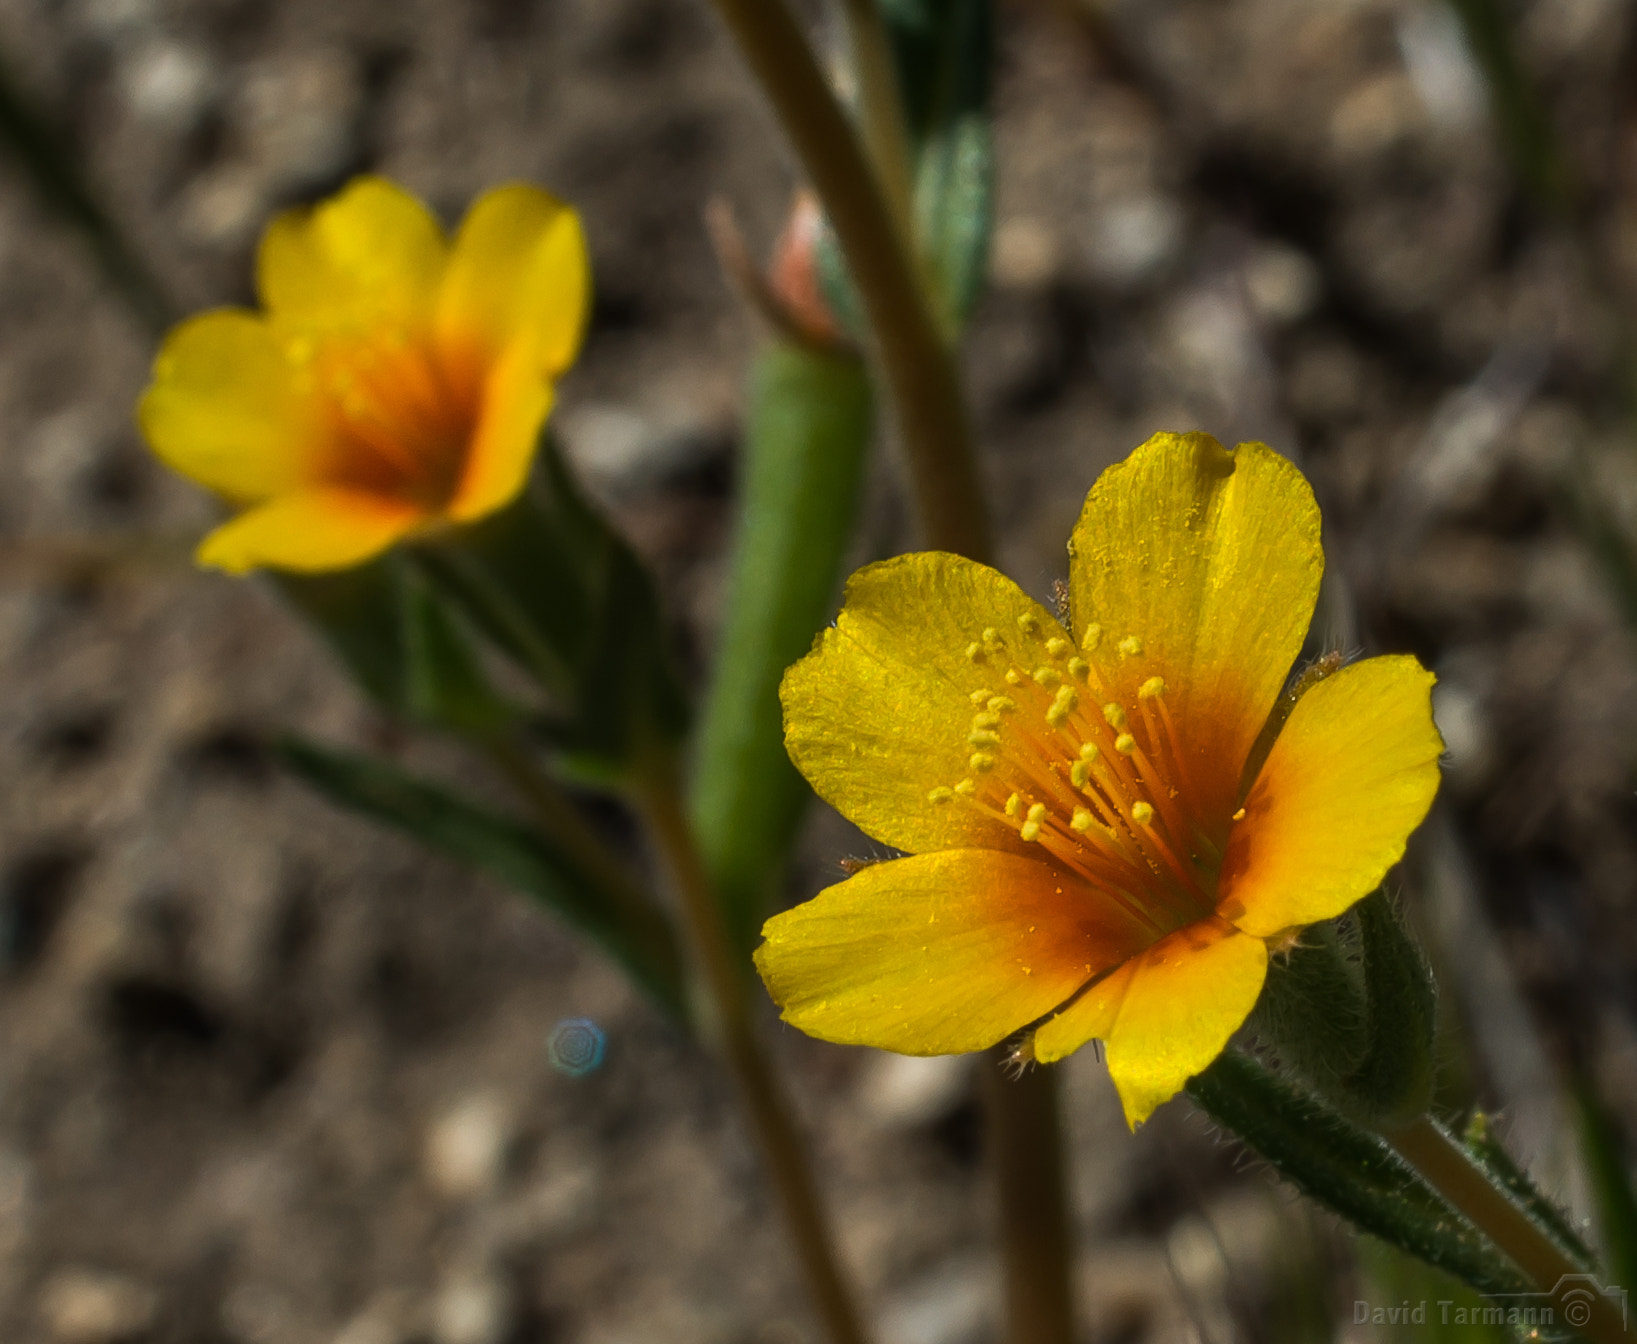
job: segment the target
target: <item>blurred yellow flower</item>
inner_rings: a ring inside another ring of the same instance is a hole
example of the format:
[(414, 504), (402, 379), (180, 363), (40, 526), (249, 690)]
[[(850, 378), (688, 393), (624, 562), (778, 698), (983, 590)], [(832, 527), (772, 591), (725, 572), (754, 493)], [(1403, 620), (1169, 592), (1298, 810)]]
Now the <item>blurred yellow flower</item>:
[(1050, 1063), (1099, 1038), (1129, 1123), (1136, 1125), (1214, 1060), (1256, 1003), (1270, 955), (1302, 926), (1338, 915), (1379, 884), (1432, 803), (1442, 745), (1430, 712), (1431, 676), (1410, 656), (1375, 657), (1313, 679), (1292, 708), (1280, 697), (1311, 620), (1322, 570), (1319, 514), (1309, 486), (1292, 464), (1258, 443), (1229, 452), (1207, 435), (1156, 435), (1092, 488), (1070, 544), (1071, 630), (996, 570), (948, 554), (914, 554), (867, 567), (851, 579), (841, 617), (783, 682), (787, 748), (816, 791), (870, 836), (911, 856), (876, 864), (767, 923), (756, 963), (788, 1022), (824, 1039), (922, 1055), (979, 1050), (1032, 1026), (1032, 1057)]
[(589, 265), (576, 212), (535, 187), (515, 183), (490, 191), (473, 204), (451, 244), (424, 204), (384, 178), (364, 177), (320, 205), (279, 215), (261, 238), (256, 277), (264, 311), (214, 309), (179, 324), (164, 341), (138, 412), (142, 428), (159, 458), (243, 509), (201, 543), (198, 561), (236, 573), (263, 566), (313, 572), (354, 566), (424, 528), (476, 519), (509, 503), (523, 487), (553, 395), (553, 380), (572, 361), (582, 336), (589, 298)]

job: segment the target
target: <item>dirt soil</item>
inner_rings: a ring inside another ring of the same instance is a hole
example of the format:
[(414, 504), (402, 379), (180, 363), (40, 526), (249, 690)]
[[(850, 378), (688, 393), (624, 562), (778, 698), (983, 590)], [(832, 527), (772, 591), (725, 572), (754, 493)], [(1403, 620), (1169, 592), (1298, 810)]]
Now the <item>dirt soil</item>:
[[(131, 421), (155, 339), (8, 160), (0, 164), (0, 1124), (0, 1338), (18, 1344), (792, 1344), (817, 1338), (729, 1091), (714, 1066), (549, 917), (505, 890), (326, 806), (275, 769), (264, 744), (287, 727), (462, 775), (471, 764), (378, 720), (265, 587), (192, 571), (185, 558), (214, 505), (147, 457)], [(1575, 478), (1621, 522), (1637, 527), (1637, 449), (1624, 396), (1637, 251), (1637, 13), (1619, 0), (1535, 0), (1511, 7), (1581, 188), (1581, 212), (1557, 219), (1520, 195), (1492, 138), (1482, 90), (1444, 9), (1426, 0), (1128, 0), (1108, 6), (1117, 52), (1070, 1), (1002, 4), (994, 283), (967, 342), (970, 389), (1010, 572), (1042, 596), (1063, 573), (1066, 533), (1096, 472), (1159, 428), (1268, 440), (1304, 465), (1325, 508), (1332, 569), (1318, 633), (1328, 645), (1414, 652), (1438, 671), (1449, 786), (1401, 881), (1439, 961), (1470, 1065), (1451, 1068), (1450, 1099), (1503, 1107), (1522, 1155), (1565, 1197), (1583, 1198), (1555, 1129), (1563, 1072), (1585, 1069), (1626, 1117), (1637, 1116), (1636, 666), (1632, 633), (1566, 502)], [(181, 309), (252, 301), (252, 245), (269, 212), (376, 169), (407, 183), (452, 222), (482, 188), (509, 177), (541, 181), (583, 210), (595, 259), (597, 305), (586, 353), (562, 386), (558, 426), (586, 477), (664, 576), (682, 660), (701, 677), (719, 618), (742, 370), (758, 336), (718, 276), (700, 213), (720, 193), (760, 245), (772, 238), (794, 180), (779, 136), (702, 0), (0, 0), (0, 50), (13, 78), (67, 127), (95, 183)], [(1177, 1101), (1133, 1137), (1090, 1050), (1065, 1065), (1087, 1339), (1103, 1342), (1328, 1338), (1356, 1292), (1348, 1242)], [(994, 1338), (997, 1296), (971, 1064), (832, 1048), (777, 1030), (853, 1269), (889, 1344), (970, 1344)], [(860, 559), (915, 544), (890, 449), (882, 450)], [(812, 893), (867, 843), (831, 816), (815, 816), (790, 896)], [(552, 1066), (553, 1026), (582, 1017), (607, 1034), (606, 1062), (582, 1077)]]

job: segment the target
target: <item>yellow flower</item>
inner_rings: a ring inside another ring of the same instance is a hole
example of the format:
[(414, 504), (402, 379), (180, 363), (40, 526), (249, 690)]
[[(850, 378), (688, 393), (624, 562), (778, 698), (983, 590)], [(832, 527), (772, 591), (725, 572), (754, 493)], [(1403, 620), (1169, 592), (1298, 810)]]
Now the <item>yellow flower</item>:
[(1378, 885), (1433, 801), (1442, 746), (1430, 712), (1431, 676), (1410, 656), (1377, 657), (1342, 668), (1307, 688), (1267, 749), (1264, 736), (1310, 623), (1323, 565), (1318, 511), (1309, 486), (1292, 464), (1258, 443), (1227, 452), (1212, 437), (1158, 435), (1093, 485), (1070, 545), (1071, 630), (996, 570), (948, 554), (914, 554), (867, 567), (851, 579), (841, 617), (782, 683), (788, 749), (817, 792), (872, 837), (911, 856), (874, 865), (766, 924), (756, 962), (786, 1020), (820, 1038), (920, 1055), (976, 1051), (1033, 1025), (1033, 1057), (1050, 1063), (1099, 1038), (1130, 1124), (1138, 1124), (1218, 1055), (1256, 1003), (1274, 949), (1302, 926), (1336, 916)]
[(197, 559), (235, 573), (263, 565), (308, 572), (346, 568), (372, 557), (403, 537), (443, 523), (468, 522), (504, 506), (522, 489), (553, 394), (552, 380), (573, 360), (588, 306), (589, 271), (581, 228), (575, 212), (537, 188), (516, 183), (491, 190), (472, 206), (451, 245), (425, 205), (385, 179), (365, 177), (323, 204), (276, 217), (261, 239), (256, 275), (264, 311), (208, 311), (179, 324), (164, 341), (138, 412), (142, 427), (157, 456), (244, 510), (203, 540)]

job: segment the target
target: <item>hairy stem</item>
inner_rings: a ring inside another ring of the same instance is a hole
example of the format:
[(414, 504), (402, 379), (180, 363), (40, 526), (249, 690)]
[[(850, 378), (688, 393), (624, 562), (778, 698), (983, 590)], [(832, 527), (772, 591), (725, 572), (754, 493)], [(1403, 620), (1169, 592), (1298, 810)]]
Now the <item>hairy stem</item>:
[(1567, 1323), (1598, 1344), (1616, 1344), (1629, 1338), (1619, 1309), (1600, 1293), (1586, 1292), (1573, 1302), (1555, 1293), (1566, 1275), (1570, 1286), (1584, 1285), (1586, 1275), (1507, 1193), (1496, 1187), (1462, 1147), (1430, 1117), (1424, 1116), (1406, 1128), (1385, 1135), (1390, 1145), (1439, 1193), (1488, 1236), (1561, 1311)]
[(885, 384), (891, 398), (930, 546), (984, 559), (991, 549), (991, 537), (982, 501), (971, 431), (954, 356), (942, 338), (909, 251), (859, 141), (784, 0), (712, 0), (787, 132), (834, 228), (869, 319)]
[(634, 796), (669, 867), (713, 1021), (706, 1024), (707, 1035), (714, 1037), (737, 1083), (770, 1176), (776, 1188), (792, 1243), (804, 1269), (813, 1301), (832, 1344), (864, 1344), (866, 1335), (838, 1260), (827, 1217), (819, 1198), (790, 1105), (778, 1082), (756, 1031), (750, 1000), (723, 918), (686, 818), (674, 768), (665, 760), (639, 775)]

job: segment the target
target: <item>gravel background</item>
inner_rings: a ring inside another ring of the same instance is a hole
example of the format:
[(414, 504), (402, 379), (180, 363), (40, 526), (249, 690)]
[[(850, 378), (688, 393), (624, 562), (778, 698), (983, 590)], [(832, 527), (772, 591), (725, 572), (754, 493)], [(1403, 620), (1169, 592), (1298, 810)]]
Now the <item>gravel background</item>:
[[(791, 1344), (816, 1338), (723, 1080), (598, 961), (520, 899), (327, 807), (275, 772), (261, 743), (288, 725), (459, 773), (468, 763), (376, 720), (264, 588), (191, 571), (184, 556), (213, 506), (146, 458), (130, 421), (153, 341), (8, 161), (0, 163), (0, 1053), (0, 1339), (40, 1344)], [(1411, 909), (1430, 937), (1472, 1065), (1450, 1067), (1450, 1098), (1503, 1107), (1516, 1146), (1554, 1189), (1581, 1199), (1572, 1162), (1554, 1141), (1563, 1072), (1585, 1069), (1624, 1116), (1637, 1116), (1632, 747), (1637, 734), (1633, 639), (1564, 502), (1575, 474), (1619, 521), (1637, 523), (1637, 460), (1625, 387), (1637, 235), (1637, 20), (1621, 0), (1536, 0), (1515, 6), (1529, 64), (1563, 132), (1585, 208), (1556, 223), (1521, 199), (1491, 138), (1482, 90), (1443, 9), (1425, 0), (1132, 0), (1109, 7), (1126, 61), (1100, 56), (1077, 1), (1002, 4), (994, 283), (968, 340), (970, 387), (1011, 572), (1042, 594), (1063, 571), (1066, 533), (1096, 472), (1158, 428), (1268, 440), (1303, 463), (1325, 507), (1335, 584), (1321, 618), (1334, 643), (1415, 652), (1441, 673), (1438, 714), (1451, 748), (1446, 796), (1403, 874)], [(701, 0), (0, 0), (0, 47), (13, 79), (67, 126), (98, 188), (182, 309), (249, 300), (250, 250), (267, 213), (373, 168), (403, 180), (451, 220), (492, 181), (538, 179), (583, 209), (595, 257), (598, 303), (586, 355), (564, 383), (558, 425), (587, 477), (665, 577), (683, 659), (699, 673), (718, 623), (741, 373), (756, 333), (717, 275), (700, 212), (721, 193), (760, 246), (775, 231), (793, 180), (780, 140)], [(1330, 1339), (1359, 1291), (1349, 1244), (1177, 1102), (1132, 1138), (1091, 1051), (1066, 1066), (1087, 1339), (1102, 1342)], [(971, 1065), (833, 1049), (783, 1031), (776, 1037), (808, 1116), (850, 1261), (890, 1344), (961, 1344), (994, 1338), (995, 1292)], [(881, 453), (860, 557), (914, 544), (890, 453)], [(581, 1079), (552, 1070), (546, 1044), (554, 1022), (589, 1016), (609, 1035), (605, 1066)], [(792, 896), (817, 889), (861, 840), (832, 817), (815, 817)]]

